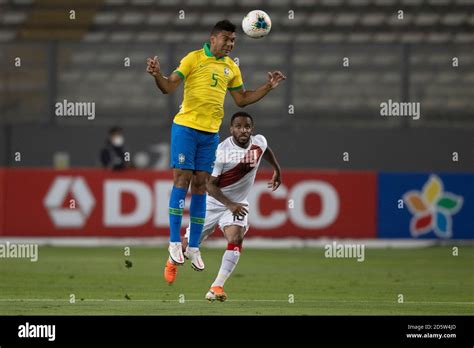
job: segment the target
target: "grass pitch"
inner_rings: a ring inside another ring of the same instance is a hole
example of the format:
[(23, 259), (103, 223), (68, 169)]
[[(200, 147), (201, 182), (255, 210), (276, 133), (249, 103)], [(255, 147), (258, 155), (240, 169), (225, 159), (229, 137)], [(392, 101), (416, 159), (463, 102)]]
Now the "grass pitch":
[[(474, 247), (459, 247), (459, 256), (453, 256), (451, 246), (413, 249), (365, 249), (365, 262), (358, 262), (354, 259), (332, 259), (324, 257), (324, 249), (295, 249), (273, 250), (244, 249), (237, 268), (224, 287), (230, 299), (224, 303), (207, 303), (204, 296), (217, 273), (223, 252), (217, 249), (202, 249), (206, 270), (202, 272), (193, 271), (188, 263), (179, 269), (177, 281), (171, 286), (165, 283), (162, 275), (167, 253), (165, 248), (131, 247), (131, 256), (125, 257), (123, 248), (39, 247), (39, 262), (32, 262), (28, 259), (0, 259), (0, 315), (474, 315)], [(71, 294), (75, 295), (75, 303), (70, 303)], [(403, 295), (403, 303), (399, 303), (399, 294)]]

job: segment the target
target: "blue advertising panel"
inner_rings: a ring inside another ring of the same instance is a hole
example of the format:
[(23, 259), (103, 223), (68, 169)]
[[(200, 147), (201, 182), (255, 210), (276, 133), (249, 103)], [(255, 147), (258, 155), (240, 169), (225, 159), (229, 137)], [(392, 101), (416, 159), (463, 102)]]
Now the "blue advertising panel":
[(443, 174), (428, 173), (424, 174), (392, 173), (380, 173), (378, 177), (378, 230), (377, 234), (378, 238), (406, 238), (429, 239), (474, 239), (474, 174), (451, 173)]

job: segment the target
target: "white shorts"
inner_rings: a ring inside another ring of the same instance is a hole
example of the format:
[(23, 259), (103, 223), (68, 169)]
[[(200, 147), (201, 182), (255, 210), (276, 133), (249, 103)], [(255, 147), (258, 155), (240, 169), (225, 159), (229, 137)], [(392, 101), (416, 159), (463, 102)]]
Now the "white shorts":
[[(249, 228), (248, 219), (248, 213), (244, 217), (234, 216), (228, 208), (222, 205), (218, 205), (214, 203), (208, 201), (206, 205), (206, 214), (205, 221), (202, 234), (201, 235), (200, 242), (201, 242), (211, 235), (214, 231), (217, 225), (223, 232), (225, 227), (232, 225), (240, 226), (245, 228), (245, 232), (246, 234)], [(185, 237), (189, 240), (190, 226), (187, 226)], [(248, 206), (248, 202), (245, 201), (240, 203), (242, 203)]]

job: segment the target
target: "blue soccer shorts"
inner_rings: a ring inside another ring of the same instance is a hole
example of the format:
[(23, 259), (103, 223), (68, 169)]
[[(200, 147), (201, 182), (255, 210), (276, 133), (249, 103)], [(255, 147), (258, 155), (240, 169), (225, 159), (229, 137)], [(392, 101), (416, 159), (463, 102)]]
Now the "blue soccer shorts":
[(206, 132), (173, 123), (171, 131), (171, 167), (181, 169), (204, 171), (212, 173), (214, 164), (216, 157), (216, 152), (219, 142), (219, 133), (214, 133)]

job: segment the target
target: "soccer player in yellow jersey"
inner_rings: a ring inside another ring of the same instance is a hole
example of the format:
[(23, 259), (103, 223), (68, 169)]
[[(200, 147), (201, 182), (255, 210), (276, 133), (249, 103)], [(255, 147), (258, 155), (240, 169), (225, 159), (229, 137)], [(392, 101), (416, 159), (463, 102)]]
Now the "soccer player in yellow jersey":
[[(215, 24), (210, 36), (210, 43), (205, 43), (202, 49), (190, 52), (181, 61), (179, 66), (167, 77), (162, 75), (158, 57), (147, 58), (147, 72), (152, 75), (159, 90), (164, 94), (172, 93), (184, 81), (184, 95), (180, 110), (175, 116), (171, 132), (171, 163), (174, 185), (170, 196), (169, 207), (170, 236), (169, 255), (164, 274), (166, 281), (170, 284), (175, 280), (178, 265), (184, 264), (184, 257), (190, 259), (192, 267), (199, 272), (205, 268), (199, 250), (199, 243), (206, 214), (206, 185), (212, 172), (219, 140), (218, 132), (224, 115), (224, 99), (228, 89), (236, 104), (241, 107), (257, 102), (286, 78), (280, 71), (268, 72), (268, 81), (255, 90), (245, 90), (240, 70), (233, 60), (228, 56), (234, 47), (236, 37), (235, 26), (226, 19)], [(190, 209), (190, 228), (189, 243), (183, 255), (180, 231), (185, 198), (190, 184), (192, 195)]]

